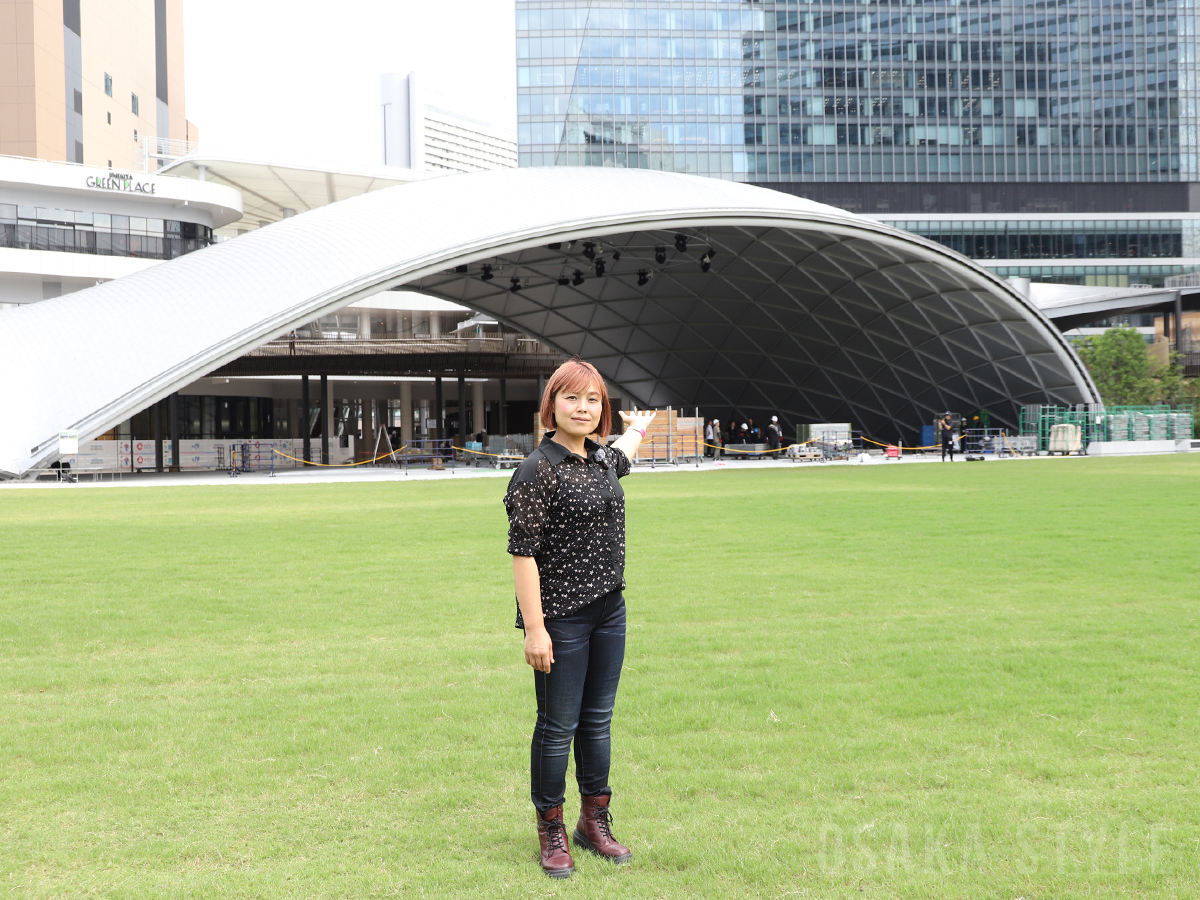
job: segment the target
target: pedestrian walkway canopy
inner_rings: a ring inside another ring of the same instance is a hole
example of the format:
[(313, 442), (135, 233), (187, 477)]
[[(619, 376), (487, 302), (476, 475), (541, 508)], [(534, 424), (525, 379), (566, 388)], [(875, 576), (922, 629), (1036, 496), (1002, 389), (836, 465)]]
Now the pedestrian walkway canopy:
[(1058, 330), (1020, 293), (969, 259), (906, 232), (783, 193), (718, 180), (641, 170), (532, 168), (435, 177), (333, 203), (110, 283), (0, 314), (0, 471), (20, 473), (54, 459), (61, 429), (92, 437), (292, 327), (391, 287), (403, 286), (470, 307), (561, 351), (594, 361), (619, 395), (642, 406), (698, 406), (706, 414), (781, 418), (786, 423), (848, 420), (877, 438), (917, 441), (920, 426), (938, 411), (989, 409), (994, 421), (1016, 427), (1018, 406), (1028, 403), (1069, 404), (1099, 400), (1086, 372)]

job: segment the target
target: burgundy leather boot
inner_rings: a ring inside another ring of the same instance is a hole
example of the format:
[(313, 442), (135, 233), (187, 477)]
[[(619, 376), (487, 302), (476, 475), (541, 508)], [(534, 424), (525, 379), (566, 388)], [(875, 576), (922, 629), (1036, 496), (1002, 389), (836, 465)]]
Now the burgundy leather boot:
[(562, 805), (537, 815), (537, 821), (540, 845), (540, 860), (542, 869), (549, 877), (562, 879), (570, 877), (574, 871), (573, 858), (568, 850)]
[(582, 806), (580, 818), (573, 834), (575, 844), (617, 864), (630, 863), (633, 855), (630, 850), (615, 840), (611, 830), (612, 816), (609, 810), (610, 795), (593, 796), (581, 796)]

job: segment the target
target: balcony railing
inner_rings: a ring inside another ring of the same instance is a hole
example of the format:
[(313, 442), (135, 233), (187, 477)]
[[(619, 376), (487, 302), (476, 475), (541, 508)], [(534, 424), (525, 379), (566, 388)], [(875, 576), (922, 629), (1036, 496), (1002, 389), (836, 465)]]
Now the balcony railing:
[(466, 352), (501, 354), (534, 354), (544, 356), (560, 356), (558, 352), (531, 338), (514, 333), (488, 337), (447, 335), (428, 338), (418, 338), (395, 334), (375, 334), (370, 338), (348, 337), (344, 338), (308, 337), (298, 334), (294, 339), (286, 337), (271, 341), (246, 354), (259, 357), (391, 354), (426, 355)]
[(172, 259), (208, 246), (209, 241), (197, 238), (176, 238), (103, 231), (82, 231), (69, 228), (3, 223), (0, 227), (0, 248), (26, 249), (163, 260)]

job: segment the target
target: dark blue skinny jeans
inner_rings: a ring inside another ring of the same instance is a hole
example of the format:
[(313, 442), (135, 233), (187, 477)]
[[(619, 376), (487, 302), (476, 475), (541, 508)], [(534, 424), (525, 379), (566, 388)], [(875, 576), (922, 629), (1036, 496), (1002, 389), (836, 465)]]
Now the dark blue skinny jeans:
[(611, 756), (610, 726), (624, 657), (626, 630), (626, 610), (622, 593), (618, 589), (568, 616), (544, 620), (551, 639), (554, 661), (549, 674), (534, 670), (538, 713), (531, 746), (531, 797), (539, 813), (564, 804), (569, 750), (573, 740), (576, 778), (582, 796), (611, 795), (608, 782)]

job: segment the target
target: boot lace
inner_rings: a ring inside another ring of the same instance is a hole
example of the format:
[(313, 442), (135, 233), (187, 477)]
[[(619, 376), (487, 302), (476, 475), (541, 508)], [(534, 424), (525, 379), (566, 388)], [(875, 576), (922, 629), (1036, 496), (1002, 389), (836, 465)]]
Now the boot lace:
[(566, 834), (564, 821), (561, 819), (545, 820), (539, 821), (539, 826), (547, 838), (548, 850), (566, 850)]
[(593, 812), (593, 818), (596, 822), (602, 834), (609, 840), (615, 841), (612, 832), (612, 827), (613, 817), (611, 811), (606, 807), (602, 808), (596, 808)]

